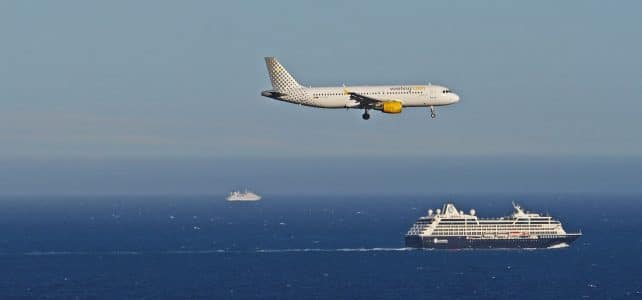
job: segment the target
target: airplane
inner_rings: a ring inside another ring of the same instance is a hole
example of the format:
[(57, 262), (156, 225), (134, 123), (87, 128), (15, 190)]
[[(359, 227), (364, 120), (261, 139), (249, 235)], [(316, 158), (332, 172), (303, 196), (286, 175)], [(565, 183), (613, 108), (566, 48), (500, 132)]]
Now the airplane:
[(318, 87), (305, 87), (299, 84), (278, 61), (275, 57), (264, 57), (273, 89), (260, 92), (262, 96), (285, 102), (320, 108), (333, 108), (364, 109), (362, 118), (367, 121), (370, 117), (368, 110), (377, 110), (389, 114), (398, 114), (406, 107), (429, 107), (432, 118), (436, 118), (435, 107), (449, 105), (459, 102), (459, 96), (447, 87), (436, 85), (386, 85), (364, 86)]

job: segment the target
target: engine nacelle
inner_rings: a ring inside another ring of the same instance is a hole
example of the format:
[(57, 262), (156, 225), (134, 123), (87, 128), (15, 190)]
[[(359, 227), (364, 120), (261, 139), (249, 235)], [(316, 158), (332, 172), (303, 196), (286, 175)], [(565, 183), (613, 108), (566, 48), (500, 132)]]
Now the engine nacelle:
[(394, 114), (401, 113), (402, 109), (402, 103), (397, 101), (385, 101), (387, 102), (383, 102), (381, 107), (381, 111), (385, 113)]

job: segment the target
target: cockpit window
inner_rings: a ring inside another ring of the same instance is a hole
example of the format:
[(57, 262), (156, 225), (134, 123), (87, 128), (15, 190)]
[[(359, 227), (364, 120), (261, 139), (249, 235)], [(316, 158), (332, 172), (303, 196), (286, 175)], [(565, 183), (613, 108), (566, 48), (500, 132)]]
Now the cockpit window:
[(444, 90), (441, 92), (445, 94), (446, 93), (451, 93), (451, 91), (449, 90)]

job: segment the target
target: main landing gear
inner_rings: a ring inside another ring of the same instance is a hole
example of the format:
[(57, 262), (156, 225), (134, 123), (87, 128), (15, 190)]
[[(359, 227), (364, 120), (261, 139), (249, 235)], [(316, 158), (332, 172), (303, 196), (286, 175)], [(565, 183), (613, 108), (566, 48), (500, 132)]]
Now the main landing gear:
[(430, 106), (431, 118), (436, 118), (436, 114), (435, 111), (434, 106)]
[(362, 118), (365, 120), (368, 120), (370, 117), (369, 113), (368, 115), (368, 110), (364, 110), (366, 111), (362, 114)]

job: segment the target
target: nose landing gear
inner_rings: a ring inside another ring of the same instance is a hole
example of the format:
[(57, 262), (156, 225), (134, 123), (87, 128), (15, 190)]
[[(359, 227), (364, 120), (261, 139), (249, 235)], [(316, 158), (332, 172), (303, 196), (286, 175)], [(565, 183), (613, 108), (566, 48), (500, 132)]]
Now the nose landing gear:
[(367, 110), (364, 110), (366, 111), (362, 114), (362, 118), (365, 120), (368, 120), (370, 117), (370, 115), (369, 115)]
[(436, 114), (435, 111), (434, 106), (430, 106), (431, 118), (436, 118)]

